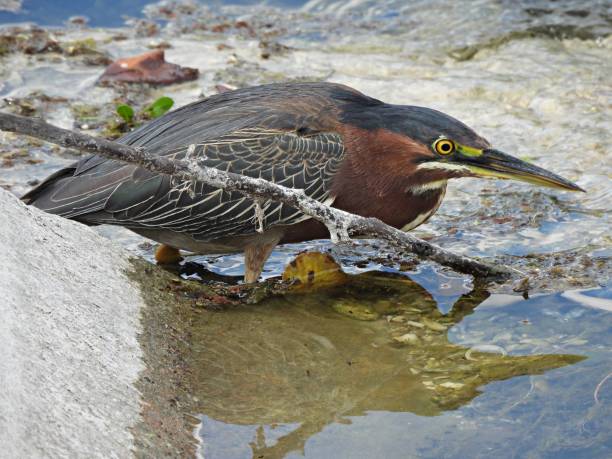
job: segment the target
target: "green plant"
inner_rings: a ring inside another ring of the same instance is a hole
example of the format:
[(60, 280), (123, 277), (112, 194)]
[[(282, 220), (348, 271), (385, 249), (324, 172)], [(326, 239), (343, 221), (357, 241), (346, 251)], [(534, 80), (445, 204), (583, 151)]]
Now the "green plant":
[(169, 97), (163, 96), (165, 97), (161, 97), (152, 103), (151, 105), (144, 109), (144, 113), (151, 118), (156, 118), (161, 116), (171, 109), (174, 104), (174, 100)]
[(132, 124), (134, 117), (134, 111), (132, 107), (126, 104), (122, 104), (117, 106), (116, 111), (119, 116), (128, 124)]
[(116, 107), (116, 112), (123, 121), (119, 123), (116, 127), (120, 132), (124, 132), (140, 125), (145, 119), (153, 119), (161, 116), (169, 110), (174, 105), (174, 101), (169, 97), (164, 96), (156, 100), (148, 106), (138, 113), (137, 114), (132, 106), (125, 104), (121, 104)]

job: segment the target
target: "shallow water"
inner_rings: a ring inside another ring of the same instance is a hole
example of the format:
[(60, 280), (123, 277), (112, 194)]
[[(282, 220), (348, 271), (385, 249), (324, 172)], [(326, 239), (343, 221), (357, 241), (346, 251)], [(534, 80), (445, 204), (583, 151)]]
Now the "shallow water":
[[(483, 301), (478, 293), (462, 298), (461, 314), (470, 314), (472, 306), (479, 308), (463, 321), (461, 315), (442, 323), (453, 324), (448, 332), (433, 332), (432, 340), (399, 345), (389, 339), (389, 334), (399, 335), (407, 330), (421, 334), (423, 329), (394, 322), (396, 314), (366, 323), (339, 315), (329, 306), (340, 301), (336, 295), (311, 297), (299, 303), (291, 299), (277, 299), (252, 308), (244, 308), (210, 318), (201, 327), (203, 340), (194, 346), (194, 364), (202, 413), (199, 431), (206, 458), (278, 457), (372, 457), (407, 458), (521, 457), (604, 458), (610, 451), (609, 422), (610, 410), (601, 391), (594, 400), (597, 384), (609, 373), (610, 343), (609, 312), (587, 309), (560, 296), (542, 296), (526, 301), (513, 297), (493, 296)], [(535, 367), (499, 356), (501, 352), (534, 356), (563, 353), (587, 356), (587, 360), (537, 376)], [(405, 297), (405, 307), (429, 312), (409, 313), (410, 321), (423, 324), (423, 314), (435, 312), (435, 302), (415, 283), (413, 297)], [(609, 324), (585, 332), (583, 324), (607, 319)], [(475, 359), (469, 348), (486, 352)], [(607, 291), (596, 290), (586, 295), (611, 294)], [(451, 312), (435, 322), (454, 316)]]
[[(195, 427), (201, 455), (208, 458), (355, 457), (423, 458), (518, 457), (608, 458), (610, 446), (610, 312), (612, 305), (609, 288), (570, 291), (552, 295), (537, 295), (528, 300), (509, 295), (492, 295), (484, 288), (467, 284), (460, 278), (422, 269), (407, 276), (380, 272), (351, 275), (330, 286), (305, 293), (286, 293), (249, 305), (226, 306), (215, 312), (179, 302), (169, 313), (158, 313), (159, 304), (150, 304), (144, 321), (158, 340), (146, 336), (145, 358), (150, 368), (143, 393), (147, 406), (158, 407), (168, 400), (181, 407), (181, 413), (199, 413)], [(169, 373), (165, 366), (150, 365), (166, 354), (179, 370)], [(199, 298), (190, 288), (177, 291), (177, 298)], [(150, 289), (170, 290), (157, 280)]]
[[(588, 359), (547, 373), (506, 378), (499, 374), (479, 382), (478, 393), (463, 393), (449, 405), (434, 400), (422, 378), (404, 373), (423, 359), (444, 360), (438, 351), (421, 345), (418, 358), (393, 341), (392, 329), (404, 326), (383, 309), (374, 321), (359, 321), (341, 314), (333, 307), (338, 295), (271, 299), (262, 304), (199, 316), (193, 326), (191, 367), (198, 375), (192, 394), (202, 402), (192, 406), (202, 422), (198, 430), (206, 457), (251, 457), (256, 452), (271, 457), (467, 457), (610, 457), (612, 442), (610, 416), (612, 389), (610, 348), (612, 335), (610, 276), (611, 147), (612, 47), (609, 1), (562, 1), (390, 2), (312, 0), (299, 9), (215, 5), (162, 21), (154, 6), (145, 15), (161, 24), (159, 35), (141, 37), (131, 29), (55, 29), (61, 43), (93, 37), (99, 49), (117, 57), (142, 52), (164, 39), (173, 45), (166, 52), (168, 61), (199, 68), (202, 76), (195, 82), (158, 89), (120, 92), (92, 86), (102, 70), (62, 56), (11, 54), (0, 58), (0, 99), (23, 98), (38, 90), (64, 101), (37, 102), (37, 113), (66, 128), (79, 123), (70, 107), (84, 103), (100, 108), (102, 118), (111, 116), (116, 98), (142, 105), (160, 95), (170, 95), (180, 105), (214, 92), (217, 84), (249, 85), (292, 78), (320, 79), (345, 83), (388, 102), (430, 106), (451, 114), (475, 128), (498, 148), (558, 172), (588, 190), (587, 194), (564, 193), (516, 183), (463, 180), (452, 183), (439, 213), (415, 232), (455, 251), (508, 263), (532, 277), (537, 293), (529, 299), (497, 293), (471, 301), (476, 311), (453, 324), (444, 338), (454, 345), (485, 350), (516, 355), (574, 354)], [(330, 250), (350, 274), (371, 270), (398, 273), (405, 269), (416, 283), (412, 299), (401, 301), (446, 313), (472, 289), (472, 280), (427, 263), (405, 268), (383, 246), (362, 240), (355, 247), (331, 247), (326, 240), (277, 248), (266, 267), (264, 277), (278, 276), (298, 250)], [(29, 188), (28, 181), (42, 178), (76, 157), (0, 133), (0, 154), (25, 151), (0, 167), (0, 184), (19, 195)], [(237, 255), (191, 258), (222, 274), (241, 275), (243, 259)], [(101, 227), (100, 231), (150, 260), (153, 247), (127, 231)], [(197, 28), (227, 20), (246, 19), (257, 31), (255, 38), (236, 32), (217, 34)], [(66, 2), (57, 2), (57, 14), (46, 23), (58, 25), (71, 14), (89, 14), (93, 25), (120, 26), (120, 19), (64, 8)], [(260, 58), (263, 29), (267, 38), (294, 48), (265, 59)], [(219, 391), (212, 390), (209, 376), (215, 367), (228, 379)], [(460, 365), (455, 359), (440, 371), (441, 380), (455, 376)], [(0, 13), (0, 23), (25, 19), (21, 16)], [(303, 368), (322, 372), (314, 386)], [(355, 360), (355, 376), (341, 363)], [(510, 286), (489, 286), (493, 292), (511, 291)], [(366, 305), (375, 300), (362, 293), (358, 295)], [(234, 49), (216, 50), (221, 42)]]

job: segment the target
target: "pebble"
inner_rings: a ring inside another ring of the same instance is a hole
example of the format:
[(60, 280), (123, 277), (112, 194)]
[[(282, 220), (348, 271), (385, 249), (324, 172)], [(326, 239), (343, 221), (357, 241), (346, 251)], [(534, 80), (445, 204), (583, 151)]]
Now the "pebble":
[(431, 320), (427, 318), (423, 318), (422, 321), (423, 325), (430, 329), (434, 331), (444, 331), (448, 328), (446, 326)]
[(394, 338), (395, 341), (400, 343), (407, 344), (416, 344), (419, 342), (419, 338), (413, 333), (407, 333), (405, 334)]
[(462, 383), (452, 382), (448, 381), (450, 382), (445, 382), (438, 385), (445, 388), (454, 389), (460, 389), (466, 385)]

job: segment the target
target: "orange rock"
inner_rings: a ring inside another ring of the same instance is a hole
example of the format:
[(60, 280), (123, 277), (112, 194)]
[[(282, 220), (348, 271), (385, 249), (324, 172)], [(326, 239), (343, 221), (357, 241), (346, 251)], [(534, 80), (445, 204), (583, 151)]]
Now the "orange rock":
[(179, 65), (166, 62), (164, 50), (156, 49), (156, 50), (132, 57), (119, 59), (109, 65), (102, 76), (98, 79), (98, 84), (103, 85), (109, 85), (115, 83), (145, 83), (155, 85), (167, 85), (180, 82), (193, 80), (197, 79), (199, 73), (197, 69), (193, 68), (179, 66)]

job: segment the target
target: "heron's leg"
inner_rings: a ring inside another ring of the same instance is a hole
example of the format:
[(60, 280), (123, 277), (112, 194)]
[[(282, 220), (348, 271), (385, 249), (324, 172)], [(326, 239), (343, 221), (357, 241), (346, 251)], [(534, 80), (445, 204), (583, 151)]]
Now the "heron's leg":
[(278, 240), (256, 243), (246, 246), (244, 253), (245, 257), (245, 270), (244, 283), (252, 283), (257, 282), (266, 261), (277, 244)]
[(155, 252), (155, 258), (158, 264), (167, 265), (175, 265), (179, 263), (182, 259), (181, 255), (179, 250), (171, 246), (163, 244), (160, 244), (157, 248)]

